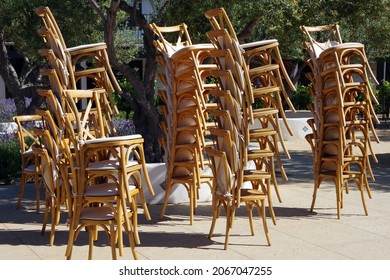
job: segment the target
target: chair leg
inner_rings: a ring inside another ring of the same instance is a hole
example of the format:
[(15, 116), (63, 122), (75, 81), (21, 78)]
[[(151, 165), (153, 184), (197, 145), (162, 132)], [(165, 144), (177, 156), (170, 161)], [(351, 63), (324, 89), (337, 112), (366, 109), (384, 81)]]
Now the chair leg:
[(359, 177), (361, 178), (357, 181), (356, 182), (358, 186), (361, 196), (363, 206), (366, 217), (368, 214), (368, 212), (365, 201), (364, 194), (363, 177), (365, 177), (365, 175), (363, 174)]
[(252, 203), (248, 202), (246, 203), (248, 216), (250, 228), (251, 234), (253, 236), (255, 235), (254, 230), (253, 222), (253, 218), (252, 211), (253, 207)]
[(39, 213), (40, 211), (40, 187), (42, 182), (38, 175), (36, 173), (34, 176), (34, 182), (36, 198), (36, 212)]
[(265, 210), (265, 202), (264, 200), (260, 200), (261, 210), (261, 216), (263, 224), (263, 226), (264, 230), (268, 245), (270, 246), (271, 244), (271, 240), (270, 240), (268, 228), (266, 219)]
[(110, 243), (112, 255), (112, 259), (115, 260), (117, 259), (116, 254), (116, 235), (115, 226), (115, 222), (111, 222), (110, 225)]
[(55, 229), (58, 222), (59, 212), (57, 211), (57, 207), (56, 202), (54, 197), (51, 197), (50, 209), (51, 213), (51, 220), (52, 218), (51, 225), (50, 242), (49, 241), (50, 246), (53, 246), (54, 242), (55, 234)]
[(336, 196), (337, 206), (337, 216), (339, 220), (341, 217), (342, 199), (341, 200), (342, 191), (342, 187), (340, 182), (339, 184), (339, 180), (336, 180), (335, 183)]
[(50, 197), (46, 197), (45, 209), (44, 216), (42, 224), (41, 235), (44, 235), (46, 228), (47, 223), (50, 210), (50, 204), (49, 206), (50, 202), (49, 201)]
[(235, 211), (233, 209), (236, 207), (233, 205), (228, 205), (226, 209), (226, 228), (225, 237), (224, 250), (227, 250), (228, 246), (230, 230), (232, 227), (232, 218), (235, 216), (233, 212)]
[[(317, 192), (319, 188), (319, 178), (315, 178), (314, 187), (312, 198), (312, 204), (311, 202), (310, 212), (313, 212), (315, 204), (317, 193)], [(316, 174), (315, 177), (317, 177)]]
[(22, 174), (19, 190), (18, 192), (19, 194), (16, 208), (19, 209), (20, 207), (23, 196), (25, 186), (27, 182), (27, 176), (26, 174)]
[(263, 192), (267, 194), (268, 202), (268, 204), (270, 215), (272, 219), (274, 225), (276, 225), (276, 219), (273, 207), (271, 191), (270, 183), (270, 179), (266, 179), (266, 186), (263, 185), (265, 184), (261, 184)]
[[(117, 223), (117, 228), (116, 235), (117, 241), (116, 241), (118, 245), (119, 252), (119, 256), (123, 256), (124, 255), (123, 240), (123, 230), (122, 223), (120, 222)], [(117, 219), (117, 221), (120, 221), (120, 219)]]
[(188, 184), (188, 185), (190, 208), (190, 225), (193, 225), (194, 219), (195, 204), (195, 189), (194, 191), (195, 186), (191, 183)]
[(141, 202), (144, 212), (144, 214), (147, 220), (151, 220), (151, 216), (149, 211), (148, 208), (144, 194), (142, 189), (140, 189), (139, 192)]
[(74, 230), (72, 229), (70, 229), (69, 232), (68, 242), (65, 254), (67, 260), (70, 260), (71, 258), (73, 246), (74, 238)]
[(164, 217), (168, 202), (169, 196), (170, 196), (171, 188), (172, 187), (171, 183), (167, 180), (166, 182), (165, 193), (164, 200), (162, 208), (160, 215), (160, 219), (164, 219), (162, 218)]
[(96, 230), (95, 226), (90, 226), (88, 227), (89, 239), (89, 245), (88, 260), (92, 260), (93, 252), (94, 243)]
[(138, 230), (138, 217), (137, 204), (138, 206), (137, 197), (135, 196), (133, 196), (132, 207), (133, 214), (132, 217), (132, 223), (134, 235), (135, 242), (138, 246), (139, 245), (141, 244), (139, 235)]
[(218, 199), (214, 198), (213, 197), (212, 206), (212, 215), (213, 213), (212, 221), (209, 233), (208, 238), (211, 238), (213, 234), (215, 228), (216, 220), (218, 219), (220, 210), (221, 208), (221, 203)]

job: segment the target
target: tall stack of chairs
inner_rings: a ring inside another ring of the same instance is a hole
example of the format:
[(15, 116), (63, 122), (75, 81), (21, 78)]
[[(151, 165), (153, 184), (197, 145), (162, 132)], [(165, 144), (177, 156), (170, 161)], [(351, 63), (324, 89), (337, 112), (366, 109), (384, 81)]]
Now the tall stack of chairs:
[[(284, 114), (280, 93), (284, 87), (280, 73), (281, 69), (280, 62), (269, 60), (268, 65), (260, 65), (250, 68), (248, 64), (258, 60), (254, 56), (260, 56), (260, 49), (248, 54), (246, 50), (239, 43), (234, 29), (226, 12), (222, 7), (205, 12), (205, 16), (210, 22), (212, 30), (206, 33), (217, 50), (210, 52), (214, 57), (219, 69), (212, 72), (220, 84), (220, 91), (214, 94), (218, 99), (222, 109), (228, 110), (235, 126), (235, 134), (240, 135), (234, 138), (242, 140), (236, 141), (243, 163), (242, 168), (248, 173), (250, 162), (254, 162), (259, 175), (260, 170), (266, 172), (271, 176), (279, 201), (282, 201), (278, 190), (274, 159), (275, 157), (283, 177), (288, 180), (282, 164), (279, 149), (280, 142), (284, 147), (282, 134), (279, 123), (279, 117)], [(274, 224), (276, 224), (275, 215), (273, 211), (271, 189), (265, 188), (268, 200), (270, 212)], [(257, 108), (254, 104), (257, 100), (261, 102), (261, 107)], [(258, 87), (254, 87), (255, 81), (262, 82)], [(247, 45), (247, 49), (251, 50), (251, 45)], [(287, 149), (285, 149), (287, 156), (289, 157)], [(261, 125), (254, 126), (255, 122)], [(273, 44), (275, 51), (277, 46)]]
[[(64, 63), (63, 67), (72, 67), (74, 70), (74, 75), (69, 77), (69, 81), (70, 87), (76, 88), (76, 83), (82, 78), (86, 78), (94, 83), (98, 87), (102, 87), (106, 89), (110, 107), (115, 115), (119, 113), (112, 95), (115, 91), (122, 94), (122, 90), (117, 81), (109, 62), (107, 51), (107, 46), (105, 42), (94, 43), (70, 47), (67, 46), (56, 20), (49, 7), (45, 6), (40, 6), (35, 9), (35, 12), (42, 20), (46, 29), (50, 29), (57, 39), (57, 44), (60, 48), (57, 50), (63, 58)], [(82, 69), (80, 64), (84, 61), (91, 62), (93, 66)], [(51, 45), (50, 48), (54, 48)]]
[[(151, 219), (143, 192), (143, 186), (145, 181), (151, 195), (155, 195), (147, 171), (143, 147), (143, 139), (141, 135), (117, 136), (112, 120), (117, 111), (112, 95), (114, 90), (121, 91), (109, 64), (105, 43), (80, 46), (70, 49), (66, 47), (57, 24), (48, 7), (40, 7), (35, 11), (43, 20), (45, 27), (38, 29), (38, 35), (42, 37), (46, 47), (39, 50), (39, 54), (47, 59), (48, 69), (42, 69), (41, 74), (49, 79), (50, 89), (39, 89), (37, 93), (45, 98), (47, 107), (46, 116), (52, 117), (42, 134), (46, 143), (51, 143), (59, 150), (52, 152), (44, 145), (36, 149), (36, 153), (41, 156), (45, 166), (41, 166), (42, 175), (51, 174), (47, 171), (49, 164), (56, 167), (55, 177), (52, 178), (60, 190), (56, 190), (57, 199), (50, 202), (48, 196), (46, 201), (49, 208), (45, 213), (43, 232), (50, 211), (52, 215), (52, 230), (50, 242), (54, 240), (53, 230), (58, 216), (59, 205), (65, 203), (68, 211), (69, 235), (67, 248), (65, 254), (67, 259), (71, 259), (74, 243), (83, 228), (89, 232), (89, 260), (93, 255), (93, 246), (99, 235), (97, 231), (102, 230), (107, 234), (110, 245), (113, 259), (116, 259), (116, 249), (119, 248), (119, 254), (123, 256), (123, 232), (128, 236), (133, 258), (137, 259), (136, 245), (140, 244), (137, 227), (138, 205), (138, 196), (147, 220)], [(83, 71), (76, 71), (76, 64), (87, 58), (95, 60), (97, 66)], [(93, 81), (92, 88), (80, 89), (76, 82), (83, 77)]]
[(301, 30), (306, 35), (307, 41), (303, 43), (307, 56), (306, 61), (312, 71), (307, 75), (313, 85), (309, 91), (314, 96), (314, 103), (311, 107), (314, 116), (309, 122), (313, 130), (313, 134), (306, 136), (313, 150), (315, 183), (311, 209), (313, 211), (319, 186), (327, 178), (335, 184), (338, 219), (343, 205), (343, 192), (348, 193), (349, 181), (354, 181), (360, 192), (365, 214), (368, 214), (364, 198), (364, 188), (371, 197), (367, 173), (374, 179), (370, 164), (370, 156), (377, 163), (377, 159), (371, 145), (371, 137), (379, 142), (374, 124), (379, 122), (374, 110), (373, 104), (378, 104), (371, 87), (370, 76), (375, 84), (377, 82), (368, 62), (363, 43), (342, 43), (339, 26), (335, 25), (315, 26), (302, 26)]
[[(284, 66), (279, 49), (277, 40), (264, 40), (243, 44), (239, 44), (237, 36), (226, 12), (223, 8), (208, 10), (205, 14), (215, 32), (209, 32), (209, 35), (213, 36), (218, 34), (218, 30), (224, 30), (232, 37), (232, 53), (238, 58), (238, 62), (243, 68), (241, 80), (244, 78), (249, 79), (248, 84), (250, 87), (246, 89), (249, 94), (245, 97), (250, 99), (248, 99), (247, 109), (250, 120), (249, 131), (249, 140), (257, 143), (261, 150), (269, 150), (275, 155), (281, 174), (286, 181), (288, 178), (282, 164), (279, 148), (280, 143), (288, 160), (291, 158), (285, 145), (284, 140), (279, 122), (279, 118), (281, 118), (290, 135), (294, 135), (285, 115), (282, 99), (280, 94), (283, 93), (284, 101), (294, 113), (295, 109), (291, 102), (283, 82), (286, 81), (293, 92), (295, 88), (290, 79)], [(254, 159), (259, 155), (257, 151), (251, 151), (250, 156)], [(216, 44), (225, 44), (228, 42), (220, 41)], [(242, 52), (243, 58), (236, 56)], [(273, 184), (278, 184), (275, 179)]]
[(212, 192), (212, 203), (213, 219), (209, 234), (210, 239), (213, 235), (216, 222), (220, 215), (220, 211), (223, 205), (226, 215), (225, 249), (227, 248), (230, 230), (233, 228), (236, 209), (244, 202), (247, 208), (252, 236), (254, 233), (251, 208), (256, 207), (259, 211), (259, 215), (262, 219), (268, 245), (270, 245), (265, 213), (265, 202), (268, 196), (269, 208), (275, 224), (275, 220), (270, 193), (270, 184), (272, 176), (268, 170), (260, 170), (248, 169), (249, 124), (253, 121), (250, 108), (253, 102), (253, 97), (246, 64), (237, 40), (231, 36), (228, 29), (212, 24), (221, 20), (228, 20), (226, 13), (222, 14), (224, 18), (220, 18), (222, 9), (215, 9), (204, 12), (209, 20), (213, 29), (206, 34), (216, 49), (210, 52), (219, 68), (211, 71), (211, 75), (216, 79), (218, 88), (210, 92), (218, 102), (219, 108), (211, 111), (218, 126), (209, 130), (215, 144), (206, 148), (207, 153), (211, 159), (214, 178)]
[(161, 219), (164, 216), (170, 196), (176, 186), (182, 185), (187, 189), (190, 205), (190, 225), (194, 220), (194, 214), (201, 185), (205, 183), (211, 184), (211, 176), (206, 175), (204, 171), (208, 163), (204, 156), (204, 149), (207, 144), (206, 135), (210, 124), (207, 119), (208, 112), (216, 105), (207, 101), (207, 95), (215, 85), (205, 83), (210, 71), (215, 68), (215, 64), (209, 64), (206, 59), (210, 57), (209, 52), (214, 47), (210, 44), (193, 45), (185, 23), (174, 26), (161, 27), (151, 22), (150, 27), (156, 35), (154, 42), (158, 52), (157, 58), (159, 69), (157, 77), (162, 86), (158, 92), (163, 104), (159, 108), (163, 118), (160, 126), (165, 135), (160, 141), (165, 150), (165, 161), (166, 165), (165, 196), (161, 215)]

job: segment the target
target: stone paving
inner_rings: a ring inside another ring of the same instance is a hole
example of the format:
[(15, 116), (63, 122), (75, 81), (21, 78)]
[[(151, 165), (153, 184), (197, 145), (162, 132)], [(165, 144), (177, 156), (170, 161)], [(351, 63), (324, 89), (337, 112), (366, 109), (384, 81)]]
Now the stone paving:
[[(283, 200), (280, 204), (274, 196), (274, 207), (278, 223), (274, 226), (268, 215), (268, 222), (272, 246), (267, 246), (260, 220), (256, 220), (255, 227), (256, 235), (251, 237), (244, 207), (239, 208), (235, 224), (232, 230), (228, 250), (223, 250), (225, 220), (223, 214), (217, 223), (214, 236), (211, 240), (207, 236), (211, 222), (211, 203), (206, 201), (199, 204), (196, 210), (195, 223), (189, 226), (188, 207), (186, 203), (169, 205), (164, 220), (159, 219), (161, 204), (150, 205), (152, 221), (145, 221), (143, 214), (139, 214), (139, 228), (141, 243), (136, 249), (141, 260), (279, 260), (390, 260), (390, 129), (384, 124), (377, 129), (381, 142), (373, 144), (379, 163), (372, 165), (376, 180), (370, 183), (372, 199), (365, 196), (369, 214), (365, 217), (360, 196), (355, 186), (351, 184), (350, 193), (344, 195), (344, 206), (341, 212), (341, 220), (337, 219), (335, 191), (331, 184), (324, 184), (320, 187), (314, 212), (309, 211), (313, 189), (312, 156), (304, 139), (290, 139), (286, 144), (292, 156), (292, 160), (282, 159), (289, 178), (285, 183), (279, 175), (279, 189)], [(0, 260), (63, 260), (67, 241), (66, 211), (63, 211), (60, 224), (57, 229), (54, 245), (49, 247), (49, 225), (45, 236), (40, 233), (43, 214), (35, 212), (33, 186), (27, 186), (21, 209), (15, 209), (18, 185), (0, 185)], [(87, 234), (82, 232), (74, 246), (73, 259), (83, 260), (87, 258)], [(111, 259), (110, 249), (106, 243), (106, 238), (102, 235), (96, 243), (94, 251), (94, 259)], [(131, 260), (132, 256), (128, 247), (122, 260)]]

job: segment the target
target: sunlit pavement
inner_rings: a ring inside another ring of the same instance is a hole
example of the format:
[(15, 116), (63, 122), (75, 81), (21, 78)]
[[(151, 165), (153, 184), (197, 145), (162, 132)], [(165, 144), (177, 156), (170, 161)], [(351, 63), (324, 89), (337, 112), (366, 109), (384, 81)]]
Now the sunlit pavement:
[[(225, 227), (224, 213), (218, 221), (214, 236), (209, 240), (208, 234), (211, 223), (211, 201), (200, 202), (196, 210), (194, 225), (189, 225), (189, 209), (186, 203), (169, 205), (164, 220), (159, 220), (161, 204), (148, 205), (153, 219), (146, 222), (140, 207), (139, 222), (139, 229), (141, 244), (136, 247), (140, 260), (160, 260), (164, 259), (179, 260), (245, 260), (249, 259), (278, 260), (390, 260), (390, 129), (385, 126), (377, 130), (381, 143), (372, 143), (379, 162), (372, 165), (376, 181), (370, 181), (372, 200), (364, 193), (369, 215), (365, 216), (359, 192), (354, 184), (350, 184), (349, 194), (344, 194), (344, 204), (341, 214), (341, 219), (337, 219), (336, 197), (333, 185), (329, 182), (322, 184), (319, 190), (314, 212), (309, 211), (313, 189), (312, 156), (307, 142), (302, 138), (285, 141), (292, 158), (288, 160), (283, 157), (283, 164), (290, 180), (284, 182), (279, 173), (279, 188), (282, 198), (282, 203), (278, 203), (275, 192), (273, 196), (274, 208), (278, 222), (274, 226), (267, 211), (267, 219), (272, 245), (267, 246), (260, 219), (255, 220), (255, 236), (251, 236), (245, 207), (240, 207), (230, 236), (228, 250), (223, 250)], [(42, 210), (40, 214), (35, 213), (34, 189), (31, 183), (26, 188), (21, 208), (16, 210), (18, 184), (14, 185), (0, 185), (0, 259), (7, 260), (64, 260), (68, 235), (66, 222), (68, 213), (63, 209), (60, 223), (57, 227), (54, 245), (48, 246), (50, 225), (46, 228), (46, 233), (41, 236), (44, 204), (42, 200)], [(81, 232), (74, 246), (72, 259), (87, 260), (88, 250), (87, 232)], [(94, 259), (111, 259), (111, 253), (105, 236), (102, 232), (94, 247)], [(133, 258), (126, 243), (125, 255), (118, 258), (124, 260)]]

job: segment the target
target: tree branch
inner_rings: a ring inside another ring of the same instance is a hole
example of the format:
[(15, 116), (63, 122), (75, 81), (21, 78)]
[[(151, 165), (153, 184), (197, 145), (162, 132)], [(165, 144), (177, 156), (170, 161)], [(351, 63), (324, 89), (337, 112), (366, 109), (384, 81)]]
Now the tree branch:
[(242, 41), (250, 37), (253, 31), (259, 23), (259, 19), (255, 19), (248, 22), (248, 23), (240, 33), (241, 34), (237, 34), (237, 37), (239, 41)]
[(104, 25), (107, 19), (106, 16), (101, 8), (98, 3), (94, 0), (89, 0), (89, 2), (92, 7), (97, 13), (99, 15), (103, 22)]

